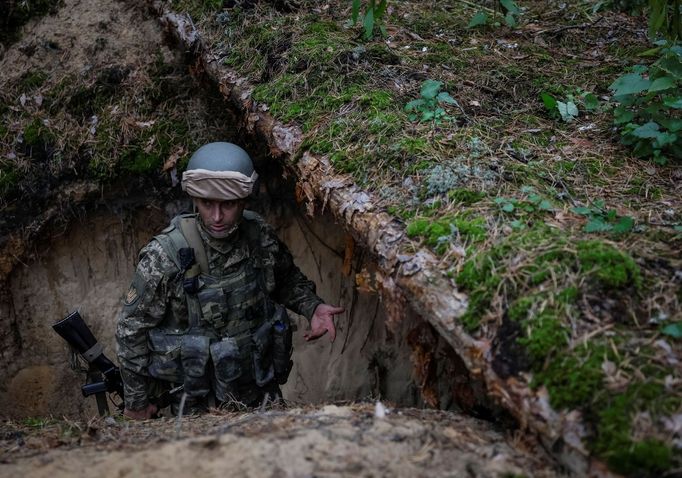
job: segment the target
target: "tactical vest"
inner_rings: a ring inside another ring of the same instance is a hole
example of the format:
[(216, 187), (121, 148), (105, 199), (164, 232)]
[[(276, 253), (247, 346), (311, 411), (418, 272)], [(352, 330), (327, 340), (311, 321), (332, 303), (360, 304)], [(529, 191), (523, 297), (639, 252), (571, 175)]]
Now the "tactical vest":
[(177, 216), (163, 232), (155, 237), (178, 268), (187, 305), (188, 327), (184, 330), (157, 328), (150, 330), (148, 334), (151, 356), (148, 372), (152, 377), (182, 385), (189, 396), (205, 396), (212, 388), (218, 400), (227, 402), (235, 393), (251, 384), (262, 388), (274, 380), (281, 384), (285, 383), (291, 368), (291, 325), (285, 309), (271, 300), (268, 295), (274, 288), (274, 258), (263, 247), (260, 228), (252, 213), (245, 211), (240, 227), (240, 235), (225, 267), (225, 273), (218, 277), (209, 274), (208, 258), (204, 243), (198, 232), (196, 215)]

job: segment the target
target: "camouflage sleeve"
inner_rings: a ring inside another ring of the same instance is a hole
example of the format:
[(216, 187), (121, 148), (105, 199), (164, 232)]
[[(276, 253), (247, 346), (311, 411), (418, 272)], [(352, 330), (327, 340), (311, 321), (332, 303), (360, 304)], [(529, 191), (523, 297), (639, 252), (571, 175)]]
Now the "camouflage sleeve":
[(125, 406), (131, 410), (140, 410), (148, 405), (148, 383), (147, 368), (149, 361), (149, 349), (147, 339), (147, 331), (160, 323), (166, 311), (168, 280), (175, 266), (157, 241), (153, 241), (140, 251), (140, 258), (130, 286), (126, 295), (122, 309), (118, 317), (116, 333), (117, 351), (124, 386)]
[(265, 227), (264, 232), (264, 245), (274, 257), (275, 288), (273, 294), (275, 300), (297, 313), (302, 315), (311, 320), (317, 306), (324, 302), (316, 293), (316, 284), (307, 278), (294, 263), (292, 256), (287, 247), (277, 237), (275, 233), (270, 227)]

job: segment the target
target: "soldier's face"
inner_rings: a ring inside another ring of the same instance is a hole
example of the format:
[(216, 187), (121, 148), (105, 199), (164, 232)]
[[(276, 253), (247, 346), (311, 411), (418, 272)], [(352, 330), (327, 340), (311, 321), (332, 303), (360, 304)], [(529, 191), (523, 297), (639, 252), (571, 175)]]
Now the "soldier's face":
[(242, 215), (245, 204), (243, 200), (216, 200), (200, 198), (193, 198), (195, 205), (204, 225), (211, 236), (215, 238), (222, 238), (226, 237), (234, 230)]

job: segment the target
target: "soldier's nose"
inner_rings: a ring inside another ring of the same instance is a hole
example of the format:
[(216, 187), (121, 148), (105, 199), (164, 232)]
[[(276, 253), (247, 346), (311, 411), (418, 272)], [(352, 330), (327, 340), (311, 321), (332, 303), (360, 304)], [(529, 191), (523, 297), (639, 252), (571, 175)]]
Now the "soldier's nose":
[(222, 218), (221, 207), (217, 206), (214, 205), (211, 211), (211, 218), (212, 218), (214, 222), (219, 222)]

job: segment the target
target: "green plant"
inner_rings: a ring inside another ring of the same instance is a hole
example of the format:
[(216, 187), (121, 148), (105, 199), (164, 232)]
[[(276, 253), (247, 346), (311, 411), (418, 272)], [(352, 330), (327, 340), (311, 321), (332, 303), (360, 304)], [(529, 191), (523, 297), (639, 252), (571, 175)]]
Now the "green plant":
[(457, 102), (448, 92), (440, 91), (443, 84), (442, 82), (433, 80), (427, 80), (422, 83), (420, 94), (421, 98), (408, 102), (405, 107), (405, 111), (409, 113), (408, 118), (412, 121), (418, 120), (422, 122), (431, 121), (438, 123), (443, 119), (449, 119), (442, 104), (452, 104), (457, 105)]
[(682, 24), (680, 20), (680, 11), (681, 5), (680, 0), (649, 0), (649, 35), (653, 38), (660, 34), (665, 38), (671, 41), (676, 41), (682, 39)]
[(442, 254), (446, 252), (451, 244), (455, 242), (458, 236), (465, 238), (473, 242), (480, 242), (485, 238), (487, 230), (484, 218), (468, 219), (461, 217), (444, 217), (437, 220), (423, 218), (412, 221), (407, 227), (407, 235), (410, 237), (423, 237), (427, 245), (434, 247), (438, 254)]
[(620, 104), (614, 110), (614, 123), (621, 128), (621, 139), (623, 143), (632, 147), (636, 157), (652, 157), (657, 164), (667, 164), (669, 157), (682, 160), (682, 120), (679, 113), (682, 108), (682, 44), (661, 49), (660, 58), (649, 67), (639, 65), (634, 67), (631, 72), (616, 79), (609, 87), (613, 92), (613, 99)]
[(593, 111), (599, 108), (599, 102), (597, 97), (593, 93), (584, 91), (578, 89), (576, 95), (570, 94), (566, 96), (565, 101), (560, 101), (547, 92), (542, 92), (540, 96), (547, 111), (553, 116), (559, 116), (564, 122), (570, 122), (579, 116), (578, 104), (582, 105), (583, 109), (587, 111)]
[[(552, 212), (555, 208), (551, 201), (536, 192), (532, 186), (525, 186), (520, 189), (526, 195), (521, 199), (499, 197), (495, 199), (495, 202), (503, 212), (514, 215), (514, 217), (526, 217), (536, 215), (543, 212)], [(509, 225), (515, 230), (526, 228), (526, 222), (515, 218)]]
[(677, 339), (682, 338), (682, 322), (676, 322), (667, 325), (660, 330), (664, 334)]
[(578, 207), (572, 208), (572, 212), (586, 217), (588, 221), (585, 225), (583, 231), (590, 233), (603, 232), (624, 233), (632, 231), (634, 224), (634, 219), (629, 216), (618, 216), (617, 211), (613, 209), (606, 209), (604, 200), (598, 200), (588, 207)]
[(384, 17), (387, 7), (387, 0), (369, 0), (361, 16), (360, 11), (362, 0), (353, 0), (352, 7), (351, 25), (356, 25), (360, 21), (363, 26), (363, 38), (370, 41), (374, 35), (375, 27), (377, 27), (383, 37), (387, 36), (385, 25), (383, 23)]
[(504, 14), (503, 19), (506, 25), (512, 28), (516, 27), (518, 24), (518, 17), (522, 11), (513, 0), (501, 0), (495, 3), (495, 8), (492, 12), (492, 21), (486, 10), (479, 10), (471, 19), (468, 25), (469, 28), (472, 28), (485, 25), (500, 26), (501, 24), (497, 19), (498, 7), (501, 7), (500, 12)]
[(612, 10), (630, 13), (632, 15), (636, 15), (641, 14), (648, 4), (649, 0), (599, 0), (592, 5), (591, 11), (593, 14), (603, 10)]
[(44, 428), (49, 425), (54, 423), (53, 419), (45, 417), (28, 417), (23, 420), (23, 425), (33, 428)]

